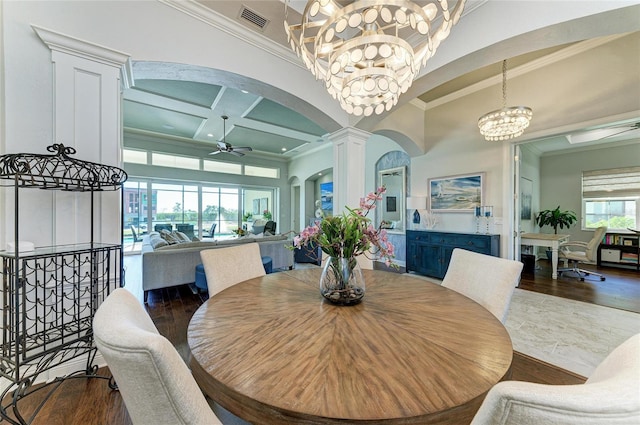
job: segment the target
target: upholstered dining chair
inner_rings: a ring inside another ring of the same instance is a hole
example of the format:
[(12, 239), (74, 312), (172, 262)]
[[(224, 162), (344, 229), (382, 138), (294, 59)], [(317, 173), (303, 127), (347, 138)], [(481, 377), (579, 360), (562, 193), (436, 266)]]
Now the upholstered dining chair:
[(200, 251), (200, 255), (205, 272), (208, 287), (209, 297), (212, 297), (219, 292), (242, 281), (266, 275), (258, 243), (252, 242), (229, 247), (210, 249)]
[(518, 284), (523, 263), (517, 261), (500, 258), (456, 248), (453, 252), (449, 266), (443, 280), (442, 285), (474, 300), (488, 310), (503, 323), (505, 322), (511, 299), (515, 288)]
[(507, 381), (498, 383), (490, 390), (473, 420), (471, 425), (515, 425), (552, 424), (575, 425), (607, 425), (640, 424), (640, 334), (636, 334), (616, 348), (604, 359), (587, 380), (585, 384), (573, 385), (552, 385), (524, 382)]
[(151, 319), (135, 296), (123, 288), (118, 288), (108, 296), (96, 311), (93, 322), (93, 329), (96, 346), (104, 358), (117, 384), (133, 424), (166, 424), (213, 425), (222, 423), (214, 413), (183, 360), (170, 342), (159, 334)]

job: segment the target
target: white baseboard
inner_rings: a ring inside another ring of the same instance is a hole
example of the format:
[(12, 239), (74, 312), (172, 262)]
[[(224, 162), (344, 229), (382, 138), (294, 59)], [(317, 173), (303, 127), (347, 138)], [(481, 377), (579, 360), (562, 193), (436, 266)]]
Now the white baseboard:
[[(45, 383), (53, 381), (56, 378), (66, 376), (76, 372), (85, 370), (87, 362), (87, 356), (92, 353), (88, 353), (83, 355), (52, 368), (39, 374), (33, 384)], [(103, 367), (107, 366), (106, 362), (103, 358), (100, 352), (97, 352), (92, 365), (96, 365), (99, 367)], [(0, 378), (0, 392), (5, 390), (13, 384), (6, 378)]]

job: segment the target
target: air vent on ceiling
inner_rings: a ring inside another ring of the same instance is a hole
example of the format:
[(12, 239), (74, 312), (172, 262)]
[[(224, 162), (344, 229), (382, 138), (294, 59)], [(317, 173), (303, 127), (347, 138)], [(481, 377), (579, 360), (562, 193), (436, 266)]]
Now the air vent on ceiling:
[(259, 29), (260, 31), (264, 30), (264, 29), (269, 22), (270, 21), (259, 14), (243, 5), (239, 16), (241, 19), (248, 22)]

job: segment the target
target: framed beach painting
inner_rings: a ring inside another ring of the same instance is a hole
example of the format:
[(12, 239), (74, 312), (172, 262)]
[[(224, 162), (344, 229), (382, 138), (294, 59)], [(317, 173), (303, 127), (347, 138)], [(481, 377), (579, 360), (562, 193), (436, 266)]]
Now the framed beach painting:
[(434, 178), (428, 179), (428, 197), (431, 211), (452, 212), (473, 212), (475, 208), (483, 205), (484, 172), (471, 174)]
[(332, 216), (333, 212), (333, 182), (320, 183), (321, 208), (325, 216)]

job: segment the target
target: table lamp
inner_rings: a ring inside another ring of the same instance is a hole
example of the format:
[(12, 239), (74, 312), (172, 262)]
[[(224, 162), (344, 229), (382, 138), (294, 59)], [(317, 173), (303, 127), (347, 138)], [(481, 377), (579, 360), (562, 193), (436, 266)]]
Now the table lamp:
[(407, 197), (407, 208), (410, 210), (415, 210), (413, 216), (413, 224), (420, 224), (420, 214), (419, 210), (422, 209), (422, 210), (426, 209), (426, 197)]

